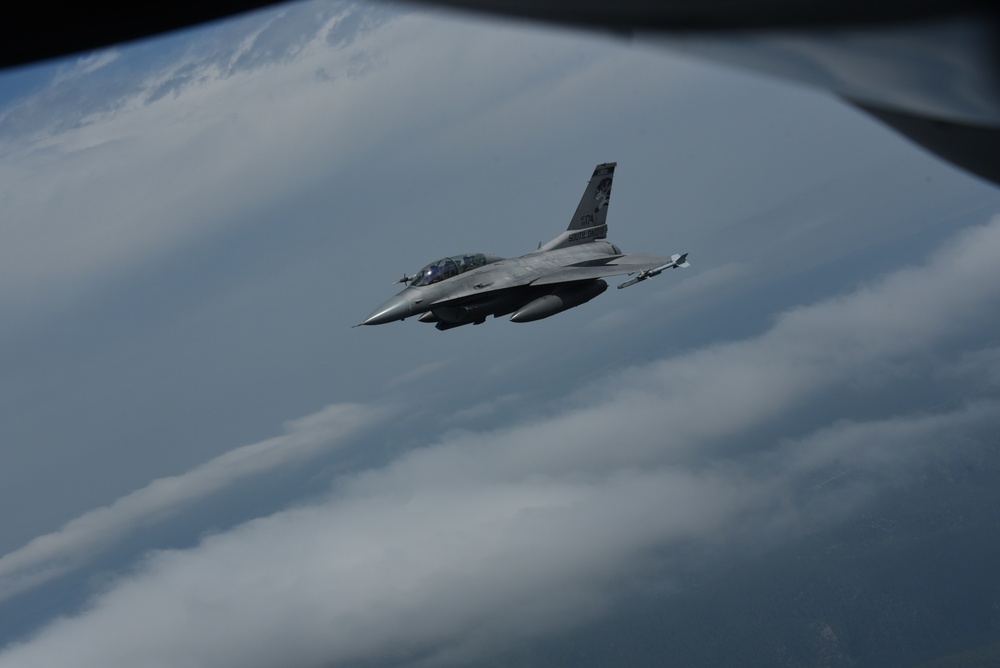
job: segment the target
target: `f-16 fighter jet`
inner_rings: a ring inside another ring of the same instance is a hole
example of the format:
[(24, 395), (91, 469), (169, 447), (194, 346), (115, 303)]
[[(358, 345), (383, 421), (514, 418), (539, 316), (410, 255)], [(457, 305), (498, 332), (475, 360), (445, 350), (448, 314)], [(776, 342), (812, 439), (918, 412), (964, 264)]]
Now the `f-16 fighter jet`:
[(530, 254), (508, 259), (483, 253), (472, 253), (449, 256), (428, 264), (413, 276), (405, 275), (395, 283), (407, 284), (406, 288), (380, 306), (358, 325), (376, 325), (418, 316), (419, 322), (434, 323), (437, 329), (444, 330), (468, 324), (482, 324), (488, 316), (498, 317), (510, 314), (510, 321), (520, 323), (543, 319), (587, 302), (604, 292), (608, 286), (603, 277), (628, 274), (634, 277), (617, 286), (621, 289), (656, 276), (667, 269), (688, 267), (687, 253), (665, 257), (647, 254), (625, 254), (614, 244), (607, 242), (607, 215), (616, 163), (604, 163), (596, 167), (567, 230)]

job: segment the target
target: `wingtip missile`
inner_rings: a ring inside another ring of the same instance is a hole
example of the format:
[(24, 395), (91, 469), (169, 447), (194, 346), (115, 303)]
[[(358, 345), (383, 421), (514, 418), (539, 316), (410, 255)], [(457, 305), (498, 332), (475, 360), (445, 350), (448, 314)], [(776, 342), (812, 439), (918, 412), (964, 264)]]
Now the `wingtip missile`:
[(634, 277), (618, 285), (617, 288), (622, 289), (630, 286), (658, 275), (667, 269), (684, 268), (691, 266), (687, 261), (688, 252), (683, 254), (675, 254), (671, 256), (670, 261), (662, 265), (647, 270), (641, 271)]
[(647, 278), (641, 274), (618, 285), (616, 289), (623, 289), (631, 286)]

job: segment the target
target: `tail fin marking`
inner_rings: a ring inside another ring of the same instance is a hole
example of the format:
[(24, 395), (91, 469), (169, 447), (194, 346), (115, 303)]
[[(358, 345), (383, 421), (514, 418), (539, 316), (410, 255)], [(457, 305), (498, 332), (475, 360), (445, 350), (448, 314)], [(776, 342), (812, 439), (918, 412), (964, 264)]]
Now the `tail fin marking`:
[(597, 165), (566, 231), (551, 241), (539, 247), (538, 251), (546, 251), (607, 238), (607, 216), (616, 162)]

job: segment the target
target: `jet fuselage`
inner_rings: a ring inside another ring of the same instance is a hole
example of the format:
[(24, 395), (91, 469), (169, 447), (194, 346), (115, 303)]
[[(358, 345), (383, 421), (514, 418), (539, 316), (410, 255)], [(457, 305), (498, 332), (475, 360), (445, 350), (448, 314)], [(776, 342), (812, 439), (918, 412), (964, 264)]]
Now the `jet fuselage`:
[(409, 285), (372, 312), (360, 325), (379, 325), (416, 316), (422, 322), (435, 323), (438, 329), (448, 329), (467, 324), (481, 324), (487, 317), (511, 314), (511, 322), (527, 322), (542, 319), (582, 304), (603, 293), (608, 287), (603, 277), (626, 274), (637, 276), (617, 287), (623, 288), (658, 275), (665, 269), (687, 267), (686, 254), (667, 257), (645, 254), (625, 254), (615, 245), (604, 240), (607, 235), (607, 215), (616, 163), (604, 163), (596, 167), (572, 219), (564, 232), (532, 253), (508, 259), (482, 253), (473, 253), (450, 256), (428, 264), (413, 276), (399, 279)]

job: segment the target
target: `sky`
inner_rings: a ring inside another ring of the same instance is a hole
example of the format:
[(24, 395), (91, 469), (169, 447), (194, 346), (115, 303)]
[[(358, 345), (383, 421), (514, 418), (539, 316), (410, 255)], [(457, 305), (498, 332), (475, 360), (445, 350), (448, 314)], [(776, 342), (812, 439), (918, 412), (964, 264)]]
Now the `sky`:
[[(708, 554), (739, 560), (786, 544), (813, 526), (844, 521), (918, 479), (925, 466), (987, 447), (1000, 424), (1000, 192), (925, 153), (828, 94), (614, 37), (388, 3), (306, 2), (0, 75), (0, 621), (0, 666), (186, 666), (473, 665), (599, 624), (640, 599), (682, 589), (692, 561)], [(627, 251), (690, 254), (691, 265), (537, 323), (515, 324), (499, 319), (443, 332), (418, 322), (351, 328), (398, 289), (391, 281), (442, 256), (474, 250), (516, 257), (565, 230), (595, 164), (618, 162), (608, 238)]]

